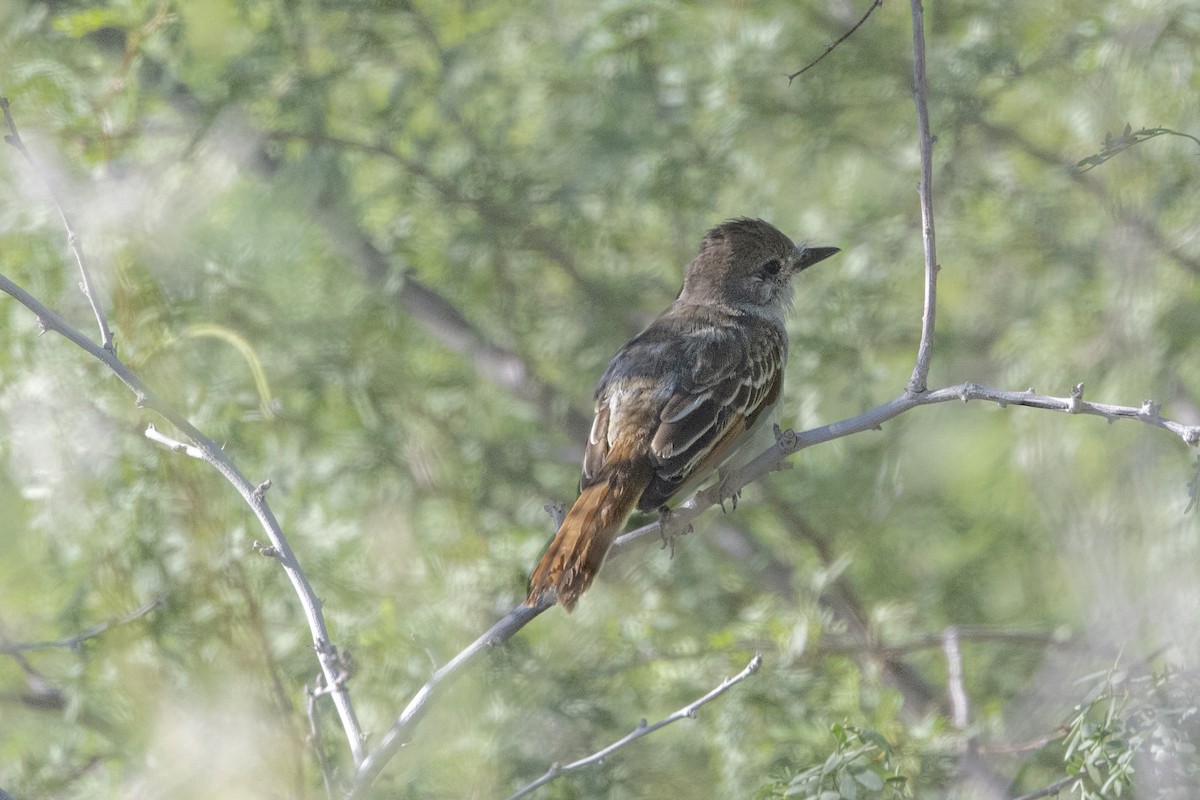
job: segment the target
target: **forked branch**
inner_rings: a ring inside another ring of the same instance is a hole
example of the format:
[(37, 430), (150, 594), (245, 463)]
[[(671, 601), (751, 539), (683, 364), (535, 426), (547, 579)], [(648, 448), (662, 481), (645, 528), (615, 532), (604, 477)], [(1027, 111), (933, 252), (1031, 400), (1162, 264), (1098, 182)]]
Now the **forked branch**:
[[(339, 715), (356, 765), (365, 758), (363, 736), (350, 700), (345, 674), (337, 655), (337, 649), (330, 639), (319, 599), (301, 568), (265, 498), (265, 489), (270, 483), (253, 484), (242, 474), (220, 446), (190, 423), (185, 417), (151, 390), (115, 353), (103, 314), (92, 295), (88, 297), (100, 323), (103, 343), (99, 346), (57, 314), (4, 275), (0, 275), (0, 291), (10, 295), (33, 313), (42, 329), (56, 332), (94, 357), (111, 370), (133, 393), (138, 407), (150, 409), (162, 416), (194, 443), (194, 450), (188, 452), (209, 463), (235, 488), (254, 513), (272, 544), (274, 557), (281, 563), (303, 607), (324, 680)], [(0, 102), (10, 133), (5, 139), (29, 158), (18, 133), (6, 99)], [(68, 217), (63, 213), (63, 220), (68, 229), (72, 247), (85, 275), (85, 293), (90, 292), (82, 246), (70, 227)], [(148, 431), (148, 435), (161, 441), (162, 437)], [(61, 213), (62, 205), (55, 199)]]

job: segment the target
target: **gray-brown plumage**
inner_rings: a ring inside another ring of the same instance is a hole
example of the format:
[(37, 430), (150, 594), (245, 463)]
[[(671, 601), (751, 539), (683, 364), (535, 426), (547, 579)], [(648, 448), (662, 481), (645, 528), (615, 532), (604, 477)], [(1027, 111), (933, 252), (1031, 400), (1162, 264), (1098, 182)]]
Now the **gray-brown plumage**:
[(569, 612), (598, 572), (609, 548), (632, 510), (654, 511), (685, 489), (690, 492), (727, 462), (760, 430), (770, 430), (771, 411), (779, 401), (788, 349), (784, 315), (791, 302), (791, 278), (805, 268), (839, 251), (835, 248), (797, 247), (788, 237), (761, 219), (730, 220), (708, 231), (687, 271), (677, 300), (644, 331), (629, 341), (613, 359), (597, 386), (595, 417), (585, 452), (579, 495), (532, 575), (527, 604), (533, 605), (550, 590)]

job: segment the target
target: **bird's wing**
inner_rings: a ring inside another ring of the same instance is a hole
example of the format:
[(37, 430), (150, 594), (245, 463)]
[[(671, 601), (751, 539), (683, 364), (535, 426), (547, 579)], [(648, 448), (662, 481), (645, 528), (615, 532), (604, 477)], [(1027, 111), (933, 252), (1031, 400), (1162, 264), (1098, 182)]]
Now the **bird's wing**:
[(694, 334), (690, 364), (677, 388), (662, 408), (650, 446), (656, 465), (654, 478), (638, 505), (645, 510), (659, 507), (684, 485), (702, 480), (733, 454), (762, 413), (775, 404), (782, 390), (785, 339), (776, 328), (765, 323), (756, 328), (743, 326), (702, 330)]
[(583, 460), (581, 489), (604, 479), (613, 461), (646, 456), (653, 465), (653, 477), (637, 506), (644, 511), (659, 508), (688, 482), (701, 480), (731, 455), (763, 411), (771, 407), (781, 394), (787, 335), (771, 323), (757, 319), (713, 319), (711, 324), (679, 327), (666, 315), (620, 350), (601, 380), (596, 395), (596, 412)]

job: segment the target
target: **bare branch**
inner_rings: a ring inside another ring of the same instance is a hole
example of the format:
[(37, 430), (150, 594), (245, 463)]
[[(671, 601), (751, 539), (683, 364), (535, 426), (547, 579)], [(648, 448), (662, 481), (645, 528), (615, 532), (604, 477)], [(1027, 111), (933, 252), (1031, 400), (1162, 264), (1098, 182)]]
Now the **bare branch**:
[[(1032, 646), (1042, 648), (1052, 647), (1063, 648), (1084, 647), (1083, 643), (1073, 639), (1068, 629), (1042, 630), (1017, 629), (985, 625), (954, 626), (959, 643), (977, 643), (982, 642)], [(918, 635), (896, 643), (861, 643), (856, 641), (842, 642), (835, 640), (828, 642), (823, 641), (814, 651), (814, 655), (858, 652), (865, 648), (876, 653), (886, 655), (902, 655), (928, 649), (944, 647), (945, 632)]]
[(1018, 797), (1013, 800), (1037, 800), (1045, 797), (1056, 796), (1073, 782), (1077, 780), (1077, 776), (1066, 776), (1045, 787)]
[(953, 625), (945, 629), (942, 634), (942, 648), (947, 664), (947, 681), (950, 700), (952, 724), (961, 731), (966, 729), (969, 723), (969, 705), (964, 683), (964, 672), (961, 651), (959, 644), (959, 632)]
[(601, 762), (615, 751), (655, 731), (680, 720), (695, 718), (698, 709), (721, 695), (737, 684), (754, 674), (762, 664), (761, 654), (756, 653), (744, 669), (736, 675), (726, 679), (711, 691), (656, 723), (647, 726), (645, 719), (630, 733), (597, 752), (566, 765), (553, 765), (541, 777), (512, 794), (507, 800), (516, 800), (563, 775)]
[(331, 800), (335, 797), (333, 777), (333, 770), (325, 751), (319, 719), (318, 696), (324, 692), (314, 688), (306, 687), (306, 712), (309, 723), (309, 733), (310, 743), (316, 756), (318, 765), (321, 771), (327, 798)]
[(190, 457), (203, 460), (203, 453), (199, 448), (179, 441), (163, 434), (157, 430), (153, 424), (149, 424), (144, 434), (149, 439), (164, 445), (174, 452), (182, 453)]
[(541, 412), (545, 419), (561, 419), (568, 431), (577, 438), (586, 437), (592, 422), (560, 399), (556, 389), (541, 378), (519, 353), (495, 343), (487, 334), (463, 315), (450, 301), (410, 273), (405, 274), (398, 288), (392, 289), (393, 260), (378, 248), (356, 222), (328, 204), (318, 208), (318, 222), (332, 243), (348, 258), (359, 265), (368, 283), (391, 294), (398, 305), (428, 333), (444, 346), (467, 358), (480, 375)]
[(1049, 166), (1062, 169), (1067, 172), (1076, 184), (1095, 197), (1114, 218), (1136, 230), (1155, 248), (1183, 268), (1194, 274), (1200, 274), (1200, 258), (1196, 257), (1192, 250), (1171, 241), (1154, 220), (1124, 205), (1106, 188), (1105, 184), (1075, 170), (1072, 164), (1053, 151), (1042, 148), (1014, 129), (992, 122), (981, 116), (971, 121), (990, 136), (1018, 147), (1025, 154)]
[(0, 654), (10, 654), (34, 650), (59, 648), (75, 650), (84, 641), (96, 637), (111, 628), (137, 620), (163, 605), (164, 598), (160, 596), (148, 603), (124, 615), (103, 622), (65, 639), (33, 642), (11, 642), (7, 640), (0, 642)]
[(883, 0), (875, 0), (865, 13), (854, 25), (835, 41), (827, 46), (824, 52), (801, 69), (787, 76), (790, 83), (816, 65), (832, 52), (835, 48), (845, 41), (861, 27), (875, 10), (882, 6)]
[(908, 394), (920, 394), (926, 390), (932, 353), (936, 311), (936, 283), (938, 270), (932, 198), (932, 151), (934, 139), (931, 133), (926, 97), (927, 87), (925, 64), (925, 46), (921, 0), (911, 0), (913, 27), (914, 55), (914, 80), (913, 91), (918, 120), (921, 173), (919, 188), (925, 261), (924, 306), (921, 335), (916, 363), (907, 388)]
[(111, 351), (98, 346), (62, 318), (4, 275), (0, 275), (0, 288), (34, 313), (43, 328), (57, 332), (103, 363), (133, 392), (138, 406), (157, 412), (194, 442), (200, 457), (216, 469), (238, 492), (254, 513), (276, 550), (277, 556), (303, 606), (321, 667), (340, 717), (356, 764), (361, 763), (364, 756), (362, 733), (354, 712), (337, 657), (337, 649), (330, 640), (319, 599), (302, 570), (260, 488), (244, 477), (220, 446), (197, 429), (183, 416), (162, 400)]
[[(1077, 414), (1099, 416), (1109, 420), (1131, 419), (1168, 430), (1190, 445), (1200, 444), (1200, 426), (1188, 426), (1160, 417), (1156, 404), (1146, 402), (1139, 408), (1086, 402), (1082, 398), (1083, 384), (1076, 385), (1070, 397), (1059, 398), (1024, 392), (1009, 392), (971, 383), (965, 383), (915, 395), (906, 393), (864, 414), (799, 434), (789, 431), (781, 434), (779, 442), (740, 470), (728, 475), (724, 481), (704, 489), (672, 511), (667, 520), (668, 530), (663, 532), (661, 519), (617, 537), (609, 554), (625, 549), (650, 536), (659, 537), (684, 530), (702, 513), (764, 475), (777, 469), (784, 460), (802, 449), (868, 430), (879, 429), (883, 423), (917, 407), (951, 401), (987, 400), (1001, 406), (1018, 405)], [(501, 644), (553, 604), (547, 598), (534, 607), (519, 605), (465, 649), (436, 671), (414, 696), (377, 748), (359, 766), (351, 797), (362, 797), (384, 766), (405, 744), (413, 729), (423, 716), (431, 698), (457, 671), (473, 662), (486, 651)]]
[[(1063, 398), (1036, 394), (1031, 389), (1024, 392), (1005, 391), (968, 382), (918, 394), (906, 393), (860, 415), (800, 433), (783, 431), (777, 443), (740, 469), (728, 475), (722, 483), (704, 489), (672, 511), (668, 521), (671, 530), (683, 530), (704, 511), (766, 474), (779, 469), (787, 457), (805, 448), (869, 430), (877, 430), (886, 422), (917, 407), (952, 401), (986, 400), (1003, 407), (1012, 405), (1102, 417), (1110, 422), (1127, 419), (1158, 427), (1173, 433), (1189, 446), (1200, 445), (1200, 426), (1191, 426), (1161, 417), (1158, 403), (1147, 400), (1137, 407), (1088, 402), (1082, 399), (1083, 384), (1076, 384), (1078, 394)], [(610, 552), (616, 552), (647, 536), (663, 536), (657, 521), (619, 536)]]
[[(594, 302), (608, 303), (608, 295), (596, 281), (585, 274), (570, 250), (558, 242), (555, 235), (509, 204), (498, 201), (486, 195), (474, 195), (460, 188), (452, 181), (437, 174), (420, 160), (406, 156), (391, 146), (322, 133), (283, 131), (260, 131), (261, 134), (274, 141), (303, 141), (315, 145), (329, 145), (387, 158), (434, 189), (446, 202), (471, 209), (479, 219), (504, 227), (526, 248), (543, 256), (556, 265), (580, 288), (581, 292)], [(634, 324), (631, 317), (627, 324)]]
[[(275, 549), (275, 556), (283, 567), (303, 607), (322, 672), (345, 732), (355, 765), (360, 764), (365, 756), (363, 735), (352, 706), (344, 674), (337, 656), (337, 649), (331, 642), (319, 599), (301, 568), (265, 498), (265, 488), (269, 483), (254, 485), (245, 477), (217, 443), (207, 437), (171, 406), (160, 398), (116, 356), (102, 313), (93, 301), (101, 325), (103, 345), (99, 347), (61, 317), (4, 275), (0, 275), (0, 290), (8, 294), (33, 312), (42, 328), (55, 331), (103, 363), (133, 392), (137, 406), (155, 411), (191, 439), (201, 458), (215, 468), (239, 493), (254, 513)], [(29, 158), (18, 136), (6, 101), (2, 101), (3, 113), (12, 133), (7, 139)], [(64, 212), (63, 218), (82, 270), (84, 266), (82, 249)]]
[(376, 748), (360, 763), (349, 798), (363, 797), (383, 767), (407, 742), (412, 730), (428, 710), (428, 704), (433, 695), (463, 668), (493, 648), (503, 644), (528, 623), (553, 605), (552, 599), (543, 599), (537, 606), (519, 605), (466, 648), (437, 670), (413, 697)]
[(1150, 128), (1144, 128), (1134, 131), (1128, 122), (1121, 136), (1114, 137), (1111, 132), (1106, 134), (1103, 144), (1103, 149), (1099, 152), (1080, 160), (1072, 169), (1072, 175), (1080, 175), (1102, 164), (1130, 147), (1158, 136), (1169, 135), (1188, 139), (1200, 146), (1200, 139), (1189, 134), (1162, 127)]
[(114, 347), (112, 334), (108, 326), (105, 314), (96, 296), (96, 291), (86, 261), (79, 234), (58, 195), (53, 184), (26, 147), (20, 136), (11, 112), (8, 98), (0, 97), (0, 108), (9, 131), (4, 140), (17, 149), (33, 170), (35, 175), (45, 188), (58, 212), (67, 234), (68, 243), (73, 253), (81, 275), (80, 287), (91, 307), (99, 327), (101, 344), (104, 349), (114, 353)]
[[(835, 647), (853, 656), (866, 670), (873, 669), (869, 664), (876, 663), (882, 667), (885, 680), (903, 695), (905, 706), (918, 714), (935, 713), (941, 710), (941, 695), (910, 665), (903, 660), (903, 651), (882, 646), (871, 632), (862, 603), (844, 572), (835, 569), (837, 575), (820, 591), (820, 600), (845, 627), (849, 641)], [(811, 546), (827, 570), (839, 561), (829, 543), (787, 499), (778, 487), (765, 484), (759, 487), (762, 501), (793, 536), (804, 540)], [(790, 567), (782, 563), (769, 551), (758, 556), (769, 558), (767, 571), (761, 574), (766, 581), (775, 573), (776, 590), (793, 599), (795, 595)], [(742, 535), (746, 547), (762, 549), (755, 538)], [(718, 534), (715, 542), (721, 547), (726, 538)], [(763, 645), (746, 645), (747, 649), (766, 649)], [(821, 651), (830, 652), (823, 637)], [(724, 528), (732, 528), (731, 521), (727, 519)], [(734, 558), (744, 558), (746, 554), (734, 554)]]

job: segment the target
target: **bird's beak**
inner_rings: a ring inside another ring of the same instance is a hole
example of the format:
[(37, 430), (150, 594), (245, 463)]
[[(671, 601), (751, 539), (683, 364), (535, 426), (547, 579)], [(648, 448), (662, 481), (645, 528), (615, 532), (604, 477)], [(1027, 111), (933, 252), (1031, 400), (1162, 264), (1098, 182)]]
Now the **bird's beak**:
[(797, 249), (797, 271), (801, 271), (839, 252), (841, 248), (833, 247), (813, 247), (799, 246)]

